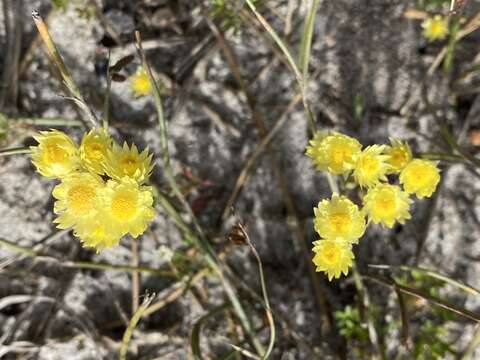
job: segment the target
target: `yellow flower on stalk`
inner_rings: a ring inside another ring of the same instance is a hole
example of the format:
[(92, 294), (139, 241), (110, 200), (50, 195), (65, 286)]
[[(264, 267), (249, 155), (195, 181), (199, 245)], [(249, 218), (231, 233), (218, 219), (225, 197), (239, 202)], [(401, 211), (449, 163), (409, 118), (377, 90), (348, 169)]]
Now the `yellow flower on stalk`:
[(387, 181), (386, 174), (391, 168), (387, 162), (390, 157), (382, 154), (385, 148), (385, 145), (373, 145), (366, 148), (358, 155), (353, 174), (355, 180), (362, 188), (365, 187), (369, 188), (375, 186), (381, 181)]
[(449, 30), (448, 17), (444, 17), (440, 15), (436, 15), (425, 19), (422, 23), (423, 32), (423, 36), (429, 40), (429, 41), (440, 40), (444, 39), (448, 34)]
[(99, 176), (84, 172), (86, 173), (74, 173), (69, 176), (62, 179), (62, 182), (53, 189), (52, 194), (57, 200), (54, 205), (54, 211), (58, 216), (54, 221), (59, 229), (66, 229), (74, 226), (76, 232), (89, 234), (93, 230), (95, 220), (98, 215), (98, 209), (96, 205), (98, 197), (105, 185)]
[(365, 230), (366, 224), (364, 216), (356, 205), (346, 197), (334, 193), (331, 200), (323, 199), (314, 210), (314, 228), (322, 238), (337, 240), (338, 239), (353, 243), (358, 243), (358, 239), (362, 236)]
[(391, 229), (396, 221), (402, 224), (407, 220), (411, 218), (409, 211), (412, 201), (407, 193), (401, 190), (400, 186), (387, 184), (380, 184), (369, 190), (364, 197), (364, 209), (368, 215), (369, 218), (376, 224), (381, 223)]
[(430, 197), (436, 189), (437, 186), (440, 180), (440, 172), (437, 167), (437, 163), (432, 161), (420, 159), (413, 159), (402, 171), (399, 178), (401, 184), (403, 184), (404, 190), (408, 193), (414, 193), (420, 199), (426, 197)]
[(141, 97), (149, 94), (152, 90), (151, 84), (148, 76), (146, 72), (143, 67), (139, 67), (135, 73), (129, 77), (130, 83), (130, 87), (135, 97)]
[(61, 131), (55, 130), (51, 130), (49, 131), (43, 131), (38, 135), (34, 136), (34, 138), (38, 143), (38, 145), (30, 147), (32, 158), (32, 162), (35, 166), (38, 172), (42, 175), (49, 178), (61, 178), (71, 173), (77, 169), (79, 165), (78, 149), (77, 146), (71, 138)]
[(361, 152), (361, 145), (357, 140), (343, 134), (335, 133), (325, 136), (325, 133), (317, 132), (314, 137), (309, 143), (306, 150), (306, 155), (310, 157), (319, 170), (330, 172), (334, 174), (342, 174), (351, 170), (354, 165), (356, 156)]
[(80, 148), (80, 158), (83, 166), (88, 170), (94, 173), (101, 175), (105, 174), (104, 165), (106, 161), (107, 152), (110, 148), (112, 144), (112, 140), (106, 129), (102, 128), (91, 129), (91, 131), (84, 135)]
[(105, 171), (107, 175), (114, 179), (121, 180), (125, 175), (141, 183), (148, 179), (153, 169), (152, 159), (153, 155), (148, 153), (148, 148), (140, 153), (134, 143), (130, 148), (125, 141), (122, 147), (114, 143), (112, 148), (107, 151), (107, 160), (105, 164)]
[(135, 238), (142, 234), (146, 229), (149, 223), (154, 217), (152, 188), (147, 186), (141, 186), (135, 180), (128, 177), (125, 177), (118, 181), (112, 180), (108, 181), (105, 189), (102, 193), (101, 203), (103, 210), (103, 214), (106, 218), (105, 224), (109, 227), (106, 230), (107, 233), (118, 231), (122, 236), (129, 233)]
[(408, 144), (399, 140), (390, 138), (391, 146), (386, 146), (384, 153), (390, 157), (386, 162), (392, 167), (387, 173), (399, 173), (412, 159), (412, 153), (410, 148)]
[(354, 255), (351, 249), (351, 245), (347, 241), (331, 240), (320, 240), (314, 242), (313, 253), (314, 251), (313, 263), (315, 264), (317, 272), (325, 272), (327, 275), (330, 282), (334, 278), (339, 278), (341, 274), (348, 275), (349, 269), (352, 265)]

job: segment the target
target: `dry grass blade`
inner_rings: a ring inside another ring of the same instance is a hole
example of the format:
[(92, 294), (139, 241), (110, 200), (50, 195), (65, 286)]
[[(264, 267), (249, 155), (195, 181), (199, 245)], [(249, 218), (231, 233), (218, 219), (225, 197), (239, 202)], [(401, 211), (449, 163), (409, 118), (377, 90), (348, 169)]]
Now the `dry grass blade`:
[(122, 340), (122, 344), (120, 349), (119, 358), (121, 360), (126, 360), (128, 348), (133, 332), (137, 325), (139, 321), (142, 317), (145, 311), (149, 306), (156, 294), (147, 294), (144, 299), (142, 303), (132, 317), (128, 326), (123, 336)]
[(46, 24), (38, 12), (35, 9), (32, 13), (32, 17), (42, 40), (51, 59), (58, 69), (65, 84), (72, 96), (75, 102), (86, 114), (88, 119), (93, 127), (98, 127), (99, 125), (97, 118), (93, 112), (86, 103), (81, 94), (81, 93), (73, 79), (64, 62), (49, 32)]
[(404, 271), (413, 272), (418, 272), (431, 277), (442, 281), (452, 285), (470, 294), (475, 295), (480, 295), (480, 291), (472, 286), (460, 281), (454, 279), (446, 275), (441, 274), (436, 271), (430, 269), (426, 269), (419, 267), (403, 265), (399, 266), (383, 265), (385, 264), (379, 265), (369, 264), (368, 266), (373, 268), (382, 269), (389, 269), (393, 270), (396, 269)]
[(422, 291), (416, 289), (401, 285), (397, 283), (391, 279), (378, 276), (367, 275), (363, 275), (364, 278), (374, 281), (383, 285), (399, 291), (406, 294), (425, 300), (430, 303), (434, 304), (476, 322), (480, 322), (480, 314), (477, 313), (456, 305), (447, 301), (438, 298), (430, 295)]

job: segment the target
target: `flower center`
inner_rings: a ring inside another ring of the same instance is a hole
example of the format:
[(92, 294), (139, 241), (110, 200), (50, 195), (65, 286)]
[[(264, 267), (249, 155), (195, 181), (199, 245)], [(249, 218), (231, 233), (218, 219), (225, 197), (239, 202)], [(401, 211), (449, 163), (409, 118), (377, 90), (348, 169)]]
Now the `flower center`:
[(390, 155), (391, 157), (391, 163), (395, 166), (400, 167), (404, 165), (407, 159), (407, 154), (406, 156), (405, 152), (398, 148), (399, 149), (393, 149)]
[(99, 143), (91, 143), (85, 147), (85, 150), (86, 154), (89, 159), (98, 161), (102, 159), (104, 155), (104, 150), (103, 146)]
[(111, 209), (113, 216), (119, 220), (124, 221), (128, 221), (132, 219), (136, 215), (137, 211), (137, 203), (136, 199), (133, 195), (129, 194), (119, 194), (114, 196), (111, 203)]
[(367, 156), (363, 159), (362, 163), (362, 167), (363, 171), (366, 175), (372, 175), (378, 172), (380, 167), (380, 163), (379, 163), (378, 159), (375, 158), (371, 156)]
[(122, 159), (120, 163), (121, 163), (121, 165), (124, 170), (124, 172), (130, 176), (134, 175), (135, 171), (137, 170), (139, 166), (138, 162), (135, 158), (128, 156)]
[(376, 200), (375, 205), (375, 210), (385, 216), (385, 215), (392, 214), (396, 209), (396, 202), (394, 197), (389, 194), (380, 194)]
[(93, 209), (93, 203), (92, 201), (95, 195), (95, 190), (91, 186), (81, 185), (72, 187), (67, 194), (67, 199), (68, 207), (73, 212), (79, 215), (85, 215)]
[(62, 148), (56, 144), (48, 144), (45, 149), (44, 155), (46, 163), (63, 163), (67, 161), (68, 157), (68, 153)]
[(134, 86), (134, 91), (140, 94), (147, 93), (150, 91), (150, 83), (148, 77), (145, 75), (139, 75), (134, 81), (133, 88)]
[(439, 35), (443, 34), (443, 25), (441, 21), (434, 21), (431, 25), (430, 31), (432, 34), (433, 35)]
[(333, 163), (340, 165), (344, 163), (349, 156), (350, 158), (351, 153), (348, 148), (342, 147), (335, 147), (337, 148), (333, 148), (331, 154)]
[(333, 265), (338, 263), (340, 259), (340, 252), (336, 245), (330, 245), (324, 249), (323, 256), (325, 262), (329, 265)]
[(329, 219), (331, 228), (336, 232), (341, 233), (345, 233), (349, 228), (349, 224), (350, 226), (349, 220), (350, 220), (348, 215), (344, 213), (335, 213), (337, 214), (332, 214)]

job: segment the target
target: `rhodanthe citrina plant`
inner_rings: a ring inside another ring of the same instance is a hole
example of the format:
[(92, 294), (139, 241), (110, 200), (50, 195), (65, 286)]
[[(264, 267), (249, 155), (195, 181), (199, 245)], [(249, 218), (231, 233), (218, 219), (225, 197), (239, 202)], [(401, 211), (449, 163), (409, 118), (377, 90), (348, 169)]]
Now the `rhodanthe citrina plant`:
[(313, 250), (314, 254), (313, 260), (317, 271), (325, 272), (329, 280), (348, 274), (354, 258), (352, 246), (358, 243), (366, 230), (368, 224), (372, 223), (391, 228), (397, 223), (403, 224), (411, 217), (410, 208), (413, 201), (411, 197), (414, 196), (419, 199), (431, 197), (435, 191), (440, 180), (440, 173), (436, 162), (413, 158), (411, 149), (408, 144), (397, 139), (390, 139), (390, 145), (373, 145), (363, 148), (357, 140), (346, 135), (334, 132), (330, 134), (316, 132), (306, 149), (306, 153), (318, 170), (342, 176), (358, 185), (360, 204), (356, 204), (346, 196), (334, 193), (330, 199), (322, 199), (314, 210), (314, 228), (321, 239), (314, 242)]
[(75, 236), (79, 237), (85, 247), (94, 247), (97, 251), (117, 245), (122, 237), (128, 234), (135, 238), (143, 234), (155, 215), (153, 207), (153, 189), (145, 185), (153, 169), (152, 158), (147, 149), (140, 153), (135, 144), (119, 146), (103, 128), (96, 128), (85, 134), (79, 147), (67, 134), (57, 130), (44, 131), (35, 136), (38, 145), (31, 147), (32, 161), (39, 173), (46, 177), (59, 180), (59, 184), (54, 187), (52, 194), (55, 199), (54, 210), (57, 217), (54, 221), (60, 229), (72, 228)]

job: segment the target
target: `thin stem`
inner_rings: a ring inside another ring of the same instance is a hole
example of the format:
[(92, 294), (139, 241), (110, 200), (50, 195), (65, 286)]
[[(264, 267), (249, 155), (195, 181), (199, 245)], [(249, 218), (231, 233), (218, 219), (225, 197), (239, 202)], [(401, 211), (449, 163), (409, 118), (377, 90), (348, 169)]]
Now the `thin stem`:
[(129, 265), (113, 264), (98, 262), (70, 261), (62, 261), (62, 259), (43, 254), (30, 248), (18, 245), (8, 240), (0, 239), (0, 246), (6, 247), (15, 252), (40, 259), (42, 259), (59, 262), (61, 266), (72, 268), (81, 268), (88, 269), (109, 270), (134, 271), (152, 273), (161, 276), (176, 277), (176, 275), (171, 271), (157, 269), (145, 267), (133, 267)]
[(264, 275), (262, 262), (260, 257), (256, 249), (251, 241), (249, 236), (244, 227), (240, 222), (239, 226), (245, 236), (248, 245), (255, 257), (258, 264), (259, 273), (262, 292), (267, 319), (269, 323), (270, 331), (270, 338), (268, 346), (265, 352), (260, 359), (268, 359), (273, 349), (275, 342), (276, 334), (274, 321), (271, 308), (269, 303), (269, 299), (266, 287)]
[(0, 156), (4, 156), (22, 154), (28, 154), (31, 152), (29, 148), (30, 147), (16, 147), (18, 148), (14, 148), (0, 149)]
[[(132, 280), (131, 285), (132, 289), (131, 294), (132, 292), (132, 315), (136, 312), (139, 306), (140, 284), (140, 279), (139, 272), (135, 270), (131, 271)], [(138, 249), (138, 245), (136, 239), (131, 238), (131, 251), (132, 255), (131, 264), (133, 268), (138, 267), (139, 262)]]
[(151, 294), (147, 295), (141, 305), (134, 314), (131, 319), (129, 325), (126, 330), (123, 336), (119, 356), (120, 360), (126, 360), (127, 356), (128, 348), (133, 332), (137, 325), (139, 321), (142, 317), (145, 311), (153, 300), (156, 294)]

